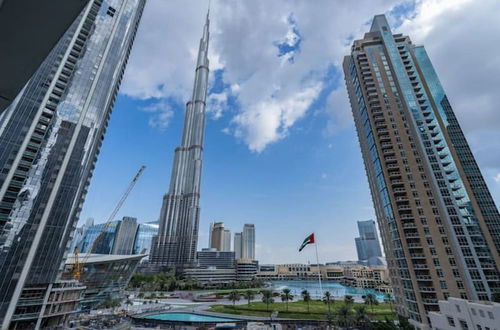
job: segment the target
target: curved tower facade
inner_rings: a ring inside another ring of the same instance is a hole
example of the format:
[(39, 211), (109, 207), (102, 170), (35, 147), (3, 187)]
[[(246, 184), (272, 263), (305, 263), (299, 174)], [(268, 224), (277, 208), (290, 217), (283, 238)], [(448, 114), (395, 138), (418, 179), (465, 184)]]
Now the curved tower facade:
[(150, 264), (154, 267), (174, 269), (178, 271), (194, 264), (197, 245), (200, 213), (199, 205), (202, 163), (203, 144), (205, 124), (205, 111), (209, 70), (209, 62), (207, 56), (209, 40), (209, 15), (207, 14), (206, 21), (200, 43), (196, 69), (193, 94), (191, 99), (186, 105), (185, 118), (181, 145), (175, 149), (174, 163), (172, 169), (169, 191), (164, 197), (160, 217), (160, 225), (158, 235), (153, 238), (150, 257)]

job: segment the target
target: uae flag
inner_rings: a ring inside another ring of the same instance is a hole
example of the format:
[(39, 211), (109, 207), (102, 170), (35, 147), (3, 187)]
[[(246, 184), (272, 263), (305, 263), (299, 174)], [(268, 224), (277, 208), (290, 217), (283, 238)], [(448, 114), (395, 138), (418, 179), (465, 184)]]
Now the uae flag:
[(305, 239), (299, 249), (299, 253), (300, 252), (309, 244), (311, 244), (315, 243), (314, 233), (312, 233)]

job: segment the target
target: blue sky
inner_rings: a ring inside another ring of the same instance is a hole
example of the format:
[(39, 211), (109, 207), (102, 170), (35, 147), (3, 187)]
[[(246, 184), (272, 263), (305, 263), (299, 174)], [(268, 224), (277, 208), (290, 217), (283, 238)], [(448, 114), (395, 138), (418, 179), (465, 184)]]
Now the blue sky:
[[(313, 6), (307, 1), (275, 1), (231, 2), (221, 0), (213, 4), (210, 53), (212, 74), (206, 133), (201, 203), (201, 216), (199, 248), (206, 247), (209, 221), (224, 221), (232, 231), (240, 231), (246, 222), (256, 224), (258, 259), (262, 262), (314, 262), (313, 250), (297, 253), (298, 244), (311, 232), (316, 232), (322, 261), (355, 259), (356, 220), (373, 219), (374, 214), (358, 143), (344, 88), (340, 64), (353, 38), (361, 38), (374, 14), (387, 13), (397, 32), (408, 33), (416, 43), (424, 43), (444, 84), (497, 202), (500, 195), (500, 156), (495, 155), (499, 148), (492, 142), (499, 136), (500, 117), (494, 110), (498, 97), (494, 87), (497, 82), (480, 70), (461, 72), (481, 85), (476, 88), (464, 85), (454, 66), (483, 60), (478, 52), (464, 53), (461, 49), (454, 64), (447, 63), (447, 51), (457, 46), (456, 35), (461, 36), (461, 45), (469, 43), (480, 48), (474, 35), (468, 31), (483, 31), (486, 37), (500, 28), (493, 14), (498, 7), (496, 1), (485, 1), (479, 8), (470, 1), (366, 1), (357, 8), (342, 1), (320, 1)], [(144, 164), (147, 169), (117, 216), (135, 216), (142, 222), (158, 220), (163, 195), (168, 187), (174, 149), (180, 141), (184, 106), (192, 87), (196, 52), (206, 7), (203, 2), (192, 0), (148, 3), (86, 200), (80, 219), (94, 217), (97, 222), (104, 222), (139, 167)], [(446, 27), (461, 22), (460, 31), (450, 32)], [(475, 21), (471, 15), (481, 17), (485, 22)], [(471, 115), (471, 103), (476, 105)]]

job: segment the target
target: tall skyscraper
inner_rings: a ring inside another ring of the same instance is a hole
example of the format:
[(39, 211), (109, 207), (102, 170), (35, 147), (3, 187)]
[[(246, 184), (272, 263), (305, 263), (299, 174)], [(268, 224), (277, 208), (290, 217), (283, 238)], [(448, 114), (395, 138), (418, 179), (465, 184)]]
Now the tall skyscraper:
[(231, 232), (229, 229), (225, 229), (224, 232), (224, 241), (222, 251), (227, 251), (225, 252), (231, 251)]
[(10, 327), (30, 328), (34, 325), (44, 327), (59, 324), (66, 310), (71, 313), (71, 306), (55, 306), (70, 300), (64, 291), (70, 289), (71, 283), (61, 283), (59, 278), (68, 244), (77, 221), (127, 61), (144, 5), (145, 0), (92, 0), (52, 51), (21, 93), (0, 117), (0, 321), (4, 330)]
[(176, 149), (170, 184), (169, 191), (164, 197), (160, 218), (160, 227), (158, 235), (153, 240), (150, 257), (150, 264), (156, 268), (169, 268), (178, 270), (195, 265), (195, 255), (197, 246), (200, 212), (199, 202), (202, 168), (202, 158), (205, 123), (205, 109), (208, 83), (209, 63), (207, 56), (209, 41), (209, 17), (208, 12), (203, 31), (203, 35), (200, 41), (195, 77), (193, 94), (191, 99), (186, 106), (184, 125), (181, 146)]
[(408, 36), (392, 33), (384, 15), (374, 17), (371, 29), (362, 40), (354, 40), (351, 55), (345, 57), (343, 65), (347, 87), (369, 183), (396, 299), (397, 312), (408, 317), (421, 329), (429, 326), (428, 312), (438, 310), (438, 301), (453, 297), (488, 300), (499, 284), (500, 216), (424, 47), (413, 45)]
[(255, 226), (252, 224), (245, 224), (243, 228), (242, 237), (242, 258), (247, 259), (255, 260)]
[(375, 221), (371, 220), (365, 221), (357, 221), (358, 229), (360, 237), (355, 238), (356, 245), (358, 257), (358, 261), (367, 260), (374, 257), (382, 257), (382, 254), (375, 223)]
[(216, 222), (212, 224), (211, 225), (211, 232), (209, 233), (210, 239), (210, 244), (209, 248), (212, 248), (217, 250), (218, 251), (224, 251), (225, 228), (225, 227), (223, 222)]
[(240, 232), (238, 232), (234, 234), (234, 243), (233, 247), (235, 254), (235, 258), (237, 259), (241, 259), (242, 257), (242, 233)]
[(138, 229), (137, 218), (131, 217), (123, 217), (118, 226), (112, 252), (112, 254), (125, 255), (132, 254), (134, 247), (134, 242), (136, 235)]

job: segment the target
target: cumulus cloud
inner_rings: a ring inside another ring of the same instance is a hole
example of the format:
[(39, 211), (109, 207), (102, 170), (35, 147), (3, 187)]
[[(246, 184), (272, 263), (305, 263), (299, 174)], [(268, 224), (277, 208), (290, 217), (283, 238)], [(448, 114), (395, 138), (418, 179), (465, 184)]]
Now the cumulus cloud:
[[(495, 106), (500, 103), (500, 56), (500, 44), (492, 42), (500, 33), (498, 17), (500, 2), (493, 0), (419, 0), (413, 1), (365, 0), (356, 2), (321, 0), (313, 1), (264, 0), (244, 1), (221, 0), (212, 3), (210, 59), (211, 70), (223, 69), (222, 82), (227, 87), (224, 91), (209, 97), (209, 109), (215, 118), (228, 115), (232, 126), (225, 130), (245, 142), (251, 150), (262, 151), (268, 145), (286, 137), (293, 125), (306, 115), (321, 93), (321, 89), (331, 85), (327, 77), (327, 70), (333, 67), (339, 74), (342, 57), (348, 53), (353, 38), (361, 38), (368, 28), (374, 14), (387, 13), (390, 21), (401, 25), (395, 30), (409, 35), (415, 43), (425, 45), (464, 129), (481, 163), (499, 168), (500, 154), (494, 152), (497, 145), (486, 138), (499, 135), (500, 113)], [(193, 82), (195, 61), (207, 3), (196, 0), (148, 1), (121, 92), (136, 98), (170, 98), (183, 104), (190, 94)], [(325, 110), (330, 116), (324, 132), (331, 135), (341, 128), (353, 124), (342, 77), (327, 99)], [(235, 111), (226, 111), (228, 96), (235, 96)]]
[(270, 143), (278, 140), (284, 137), (288, 134), (288, 129), (299, 119), (303, 116), (313, 100), (317, 97), (321, 89), (321, 83), (316, 84), (316, 85), (303, 89), (297, 93), (282, 97), (282, 96), (271, 97), (256, 104), (243, 108), (241, 113), (236, 116), (233, 121), (236, 125), (235, 135), (243, 139), (248, 145), (250, 150), (260, 152)]
[(498, 173), (494, 178), (495, 182), (500, 183), (500, 173)]
[[(209, 97), (209, 109), (213, 114), (212, 118), (218, 118), (226, 113), (228, 95), (234, 96), (237, 108), (231, 111), (231, 127), (227, 130), (246, 143), (252, 151), (262, 151), (266, 146), (287, 136), (290, 127), (306, 115), (324, 86), (327, 68), (337, 64), (350, 45), (345, 40), (354, 34), (361, 34), (364, 25), (374, 13), (383, 12), (392, 8), (394, 2), (381, 0), (365, 0), (354, 9), (349, 2), (321, 0), (312, 5), (308, 2), (279, 0), (239, 1), (222, 0), (212, 3), (210, 59), (211, 70), (223, 69), (222, 79), (224, 84), (230, 87), (221, 94)], [(136, 98), (170, 98), (182, 103), (188, 97), (192, 87), (194, 64), (206, 8), (197, 0), (177, 1), (150, 1), (147, 5), (122, 88), (123, 93)]]

